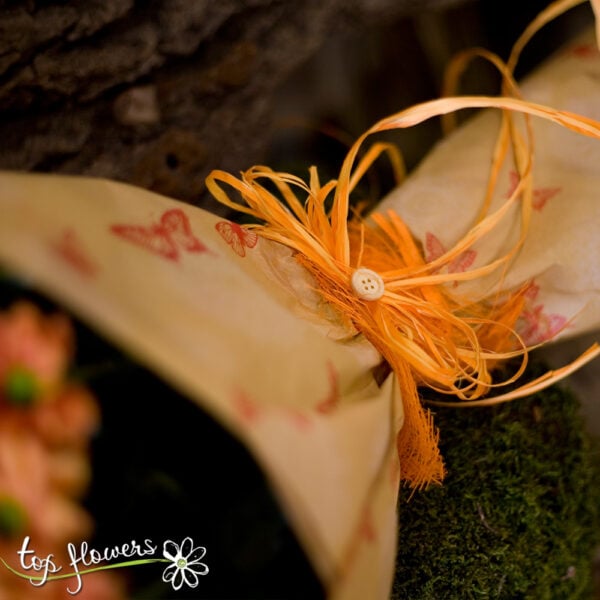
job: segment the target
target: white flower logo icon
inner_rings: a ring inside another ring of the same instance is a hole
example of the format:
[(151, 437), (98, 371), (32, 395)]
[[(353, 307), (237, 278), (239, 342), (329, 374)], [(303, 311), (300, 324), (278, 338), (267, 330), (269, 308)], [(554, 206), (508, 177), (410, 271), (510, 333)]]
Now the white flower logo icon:
[(206, 555), (206, 548), (201, 546), (194, 548), (193, 541), (190, 537), (186, 537), (179, 546), (172, 541), (168, 540), (164, 542), (163, 549), (163, 556), (172, 562), (163, 572), (162, 581), (172, 584), (174, 590), (179, 590), (185, 582), (189, 587), (194, 588), (199, 584), (198, 575), (206, 575), (209, 571), (208, 566), (200, 561)]

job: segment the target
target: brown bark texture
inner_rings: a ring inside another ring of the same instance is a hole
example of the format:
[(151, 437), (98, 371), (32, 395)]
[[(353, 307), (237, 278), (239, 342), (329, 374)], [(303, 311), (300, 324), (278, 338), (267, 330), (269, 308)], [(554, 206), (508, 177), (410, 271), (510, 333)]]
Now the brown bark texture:
[(360, 27), (364, 22), (395, 17), (432, 5), (447, 5), (452, 1), (364, 0), (165, 0), (92, 0), (0, 2), (0, 168), (91, 175), (130, 182), (177, 198), (201, 204), (204, 176), (214, 167), (237, 171), (257, 162), (263, 154), (272, 124), (274, 92), (298, 65), (309, 58), (337, 30)]

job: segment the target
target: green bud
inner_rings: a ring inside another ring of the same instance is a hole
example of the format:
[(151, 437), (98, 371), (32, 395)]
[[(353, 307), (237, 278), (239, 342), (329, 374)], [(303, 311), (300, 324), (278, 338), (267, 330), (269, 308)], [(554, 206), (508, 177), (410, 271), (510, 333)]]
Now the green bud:
[(4, 389), (5, 395), (9, 402), (15, 406), (24, 407), (28, 407), (33, 404), (39, 391), (36, 376), (29, 370), (22, 367), (15, 367), (8, 372), (4, 384)]
[(3, 496), (0, 500), (0, 538), (7, 539), (11, 539), (23, 533), (27, 524), (27, 515), (21, 504), (12, 498)]

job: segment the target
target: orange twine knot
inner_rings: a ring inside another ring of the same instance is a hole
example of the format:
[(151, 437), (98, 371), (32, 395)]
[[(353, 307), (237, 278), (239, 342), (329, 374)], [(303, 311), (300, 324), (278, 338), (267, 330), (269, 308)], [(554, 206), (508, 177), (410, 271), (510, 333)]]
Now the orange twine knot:
[[(472, 279), (485, 275), (510, 260), (511, 253), (487, 265), (462, 273), (439, 273), (459, 254), (483, 236), (505, 214), (502, 209), (484, 219), (448, 252), (429, 264), (404, 222), (396, 213), (374, 214), (367, 220), (356, 217), (350, 221), (340, 218), (339, 211), (347, 212), (347, 196), (339, 193), (343, 187), (343, 179), (320, 186), (315, 168), (311, 169), (310, 186), (292, 175), (274, 172), (264, 167), (254, 167), (243, 173), (240, 180), (223, 171), (212, 171), (207, 180), (208, 189), (220, 202), (263, 221), (264, 225), (250, 225), (259, 235), (294, 249), (297, 260), (311, 273), (323, 298), (336, 308), (349, 327), (360, 331), (390, 364), (398, 379), (404, 406), (404, 425), (398, 437), (398, 449), (404, 480), (415, 488), (443, 480), (444, 469), (438, 446), (438, 436), (430, 411), (423, 407), (418, 394), (418, 386), (426, 386), (436, 391), (470, 401), (480, 399), (494, 387), (515, 382), (526, 368), (528, 351), (514, 328), (523, 306), (526, 287), (500, 295), (497, 291), (488, 298), (477, 301), (462, 297), (448, 282)], [(483, 401), (488, 404), (516, 398), (539, 386), (549, 385), (566, 374), (562, 369), (508, 394)], [(493, 382), (491, 372), (497, 361), (521, 356), (521, 364), (516, 373), (502, 382)], [(241, 192), (246, 204), (232, 202), (221, 186), (224, 182)], [(262, 180), (274, 183), (286, 201), (287, 207), (262, 184)], [(336, 193), (331, 214), (325, 212), (325, 198), (335, 189)], [(292, 188), (299, 188), (307, 197), (301, 204)], [(578, 360), (586, 362), (597, 349)]]

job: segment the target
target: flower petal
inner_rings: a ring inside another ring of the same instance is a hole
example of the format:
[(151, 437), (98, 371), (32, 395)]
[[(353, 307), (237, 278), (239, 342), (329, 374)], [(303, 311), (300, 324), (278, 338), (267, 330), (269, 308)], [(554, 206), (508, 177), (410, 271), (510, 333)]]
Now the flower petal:
[(167, 566), (163, 572), (162, 578), (163, 582), (164, 582), (168, 583), (172, 581), (175, 574), (178, 568), (177, 567), (174, 563), (168, 566)]
[(200, 575), (204, 575), (208, 574), (209, 570), (208, 566), (204, 563), (203, 563), (198, 560), (193, 562), (188, 562), (186, 569), (193, 571), (196, 574)]
[(190, 554), (194, 551), (193, 542), (193, 541), (190, 537), (186, 537), (182, 542), (180, 548), (181, 556), (187, 559)]
[(188, 564), (197, 562), (203, 558), (206, 554), (206, 548), (201, 546), (193, 549), (193, 551), (187, 556), (187, 560)]
[(170, 540), (166, 540), (163, 545), (163, 556), (166, 558), (175, 562), (181, 557), (179, 546)]
[(197, 575), (191, 569), (185, 568), (182, 571), (183, 577), (186, 583), (189, 587), (194, 588), (198, 586), (199, 580)]
[(179, 568), (177, 568), (177, 569), (171, 583), (172, 583), (173, 589), (177, 591), (181, 588), (184, 582), (185, 577), (184, 576), (183, 570)]

